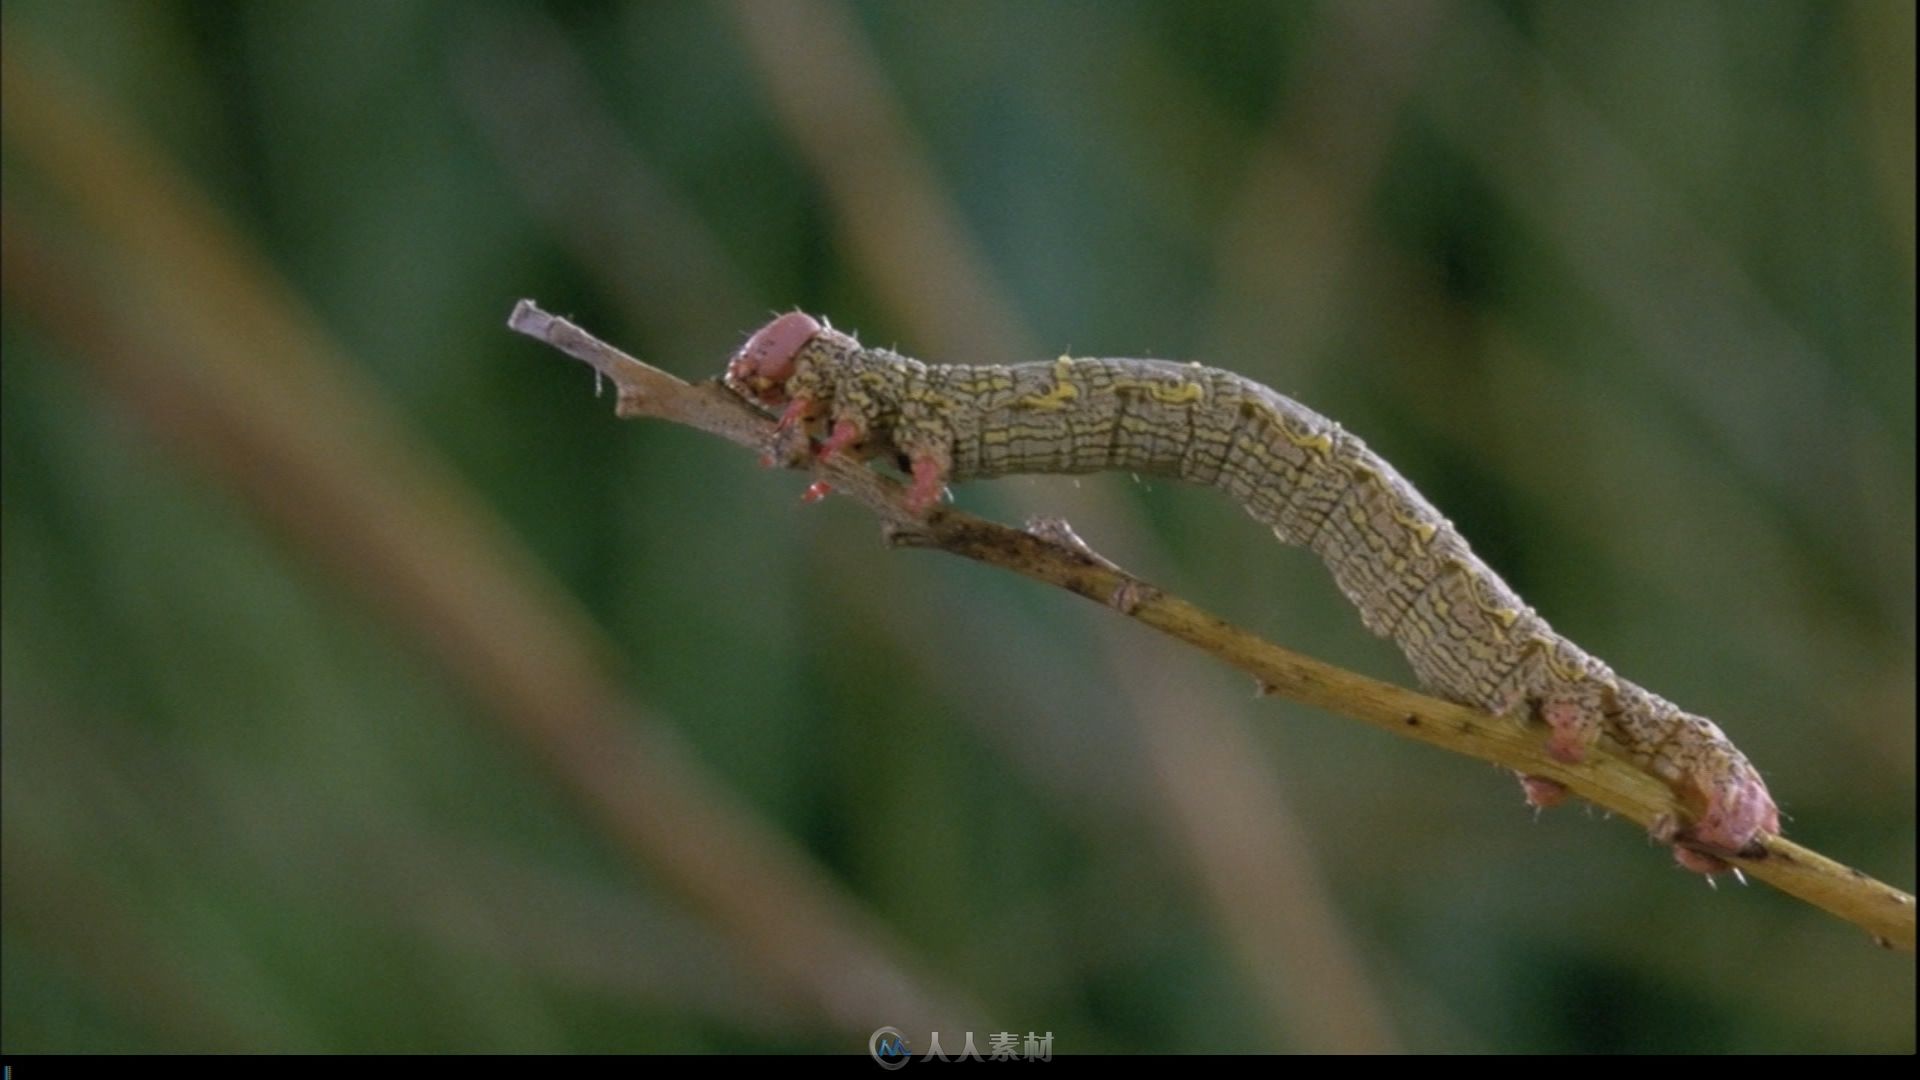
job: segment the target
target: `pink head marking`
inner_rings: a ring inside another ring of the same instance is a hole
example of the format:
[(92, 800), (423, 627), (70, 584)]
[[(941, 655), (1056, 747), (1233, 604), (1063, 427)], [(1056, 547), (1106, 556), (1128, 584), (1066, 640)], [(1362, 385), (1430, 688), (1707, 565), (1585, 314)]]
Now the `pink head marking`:
[(794, 374), (796, 357), (802, 349), (822, 328), (819, 322), (804, 313), (796, 311), (782, 314), (754, 333), (729, 362), (725, 382), (737, 391), (769, 406), (786, 402), (785, 382)]

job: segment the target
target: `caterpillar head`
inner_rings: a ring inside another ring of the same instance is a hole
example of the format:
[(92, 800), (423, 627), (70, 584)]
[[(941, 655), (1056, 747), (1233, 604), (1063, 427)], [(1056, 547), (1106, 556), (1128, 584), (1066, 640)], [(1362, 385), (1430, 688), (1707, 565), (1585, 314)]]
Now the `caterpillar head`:
[(794, 375), (797, 356), (807, 343), (822, 330), (821, 324), (810, 316), (795, 310), (779, 316), (754, 333), (729, 362), (725, 378), (726, 384), (738, 393), (764, 405), (777, 406), (787, 402), (786, 382)]

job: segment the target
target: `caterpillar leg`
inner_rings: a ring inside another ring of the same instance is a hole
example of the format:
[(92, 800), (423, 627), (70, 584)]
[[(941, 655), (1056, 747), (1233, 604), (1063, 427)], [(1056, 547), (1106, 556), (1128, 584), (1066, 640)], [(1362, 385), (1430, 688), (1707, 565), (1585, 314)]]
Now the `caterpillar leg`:
[(824, 461), (835, 455), (859, 444), (865, 437), (865, 432), (854, 421), (847, 419), (839, 419), (834, 425), (829, 435), (822, 443), (817, 454), (817, 460)]
[[(1515, 773), (1522, 789), (1525, 802), (1536, 811), (1551, 809), (1563, 803), (1571, 794), (1564, 784), (1546, 777)], [(1518, 690), (1508, 694), (1490, 711), (1519, 723), (1525, 723), (1529, 710), (1528, 698)], [(1544, 719), (1549, 717), (1548, 707), (1544, 705), (1537, 710)], [(1554, 756), (1561, 760), (1579, 760), (1565, 758), (1555, 751)]]
[(1731, 865), (1715, 856), (1677, 844), (1672, 847), (1676, 863), (1686, 869), (1709, 877), (1732, 870)]
[(796, 396), (787, 403), (776, 423), (776, 432), (782, 432), (798, 427), (804, 427), (820, 411), (818, 403), (810, 397)]
[(911, 478), (906, 499), (907, 509), (916, 516), (925, 516), (940, 500), (945, 488), (950, 465), (943, 455), (915, 453), (909, 455)]
[(1550, 729), (1547, 745), (1547, 752), (1557, 760), (1571, 764), (1579, 763), (1599, 738), (1604, 723), (1604, 710), (1598, 694), (1556, 693), (1544, 698), (1539, 707), (1539, 714)]
[[(1604, 693), (1597, 690), (1589, 693), (1583, 685), (1578, 689), (1550, 694), (1540, 701), (1536, 712), (1549, 728), (1547, 752), (1557, 760), (1571, 764), (1581, 762), (1600, 736), (1604, 718)], [(1548, 778), (1521, 774), (1519, 778), (1527, 804), (1537, 810), (1553, 808), (1565, 801), (1569, 793), (1564, 785)]]
[(810, 397), (796, 396), (787, 402), (760, 459), (762, 465), (768, 467), (798, 465), (812, 459), (811, 430), (820, 411), (819, 403)]
[(1565, 785), (1548, 778), (1517, 773), (1527, 804), (1537, 810), (1550, 809), (1561, 804), (1570, 794)]
[(1693, 842), (1737, 854), (1748, 852), (1761, 834), (1777, 834), (1780, 830), (1778, 810), (1763, 782), (1751, 765), (1742, 760), (1734, 768), (1714, 771), (1702, 768), (1693, 780), (1707, 798), (1707, 810), (1684, 835)]
[[(815, 455), (815, 460), (823, 462), (836, 455), (857, 447), (865, 438), (865, 432), (857, 423), (848, 419), (841, 419), (836, 422), (830, 434), (822, 443)], [(811, 503), (825, 498), (832, 490), (831, 484), (824, 480), (816, 480), (803, 492), (802, 501)]]
[(1653, 824), (1650, 834), (1659, 842), (1672, 844), (1676, 861), (1684, 868), (1710, 876), (1732, 869), (1718, 854), (1753, 856), (1762, 852), (1759, 837), (1780, 832), (1778, 810), (1758, 773), (1742, 758), (1729, 763), (1724, 759), (1701, 765), (1688, 779), (1706, 799), (1706, 810), (1692, 825), (1682, 828), (1674, 818), (1664, 816)]
[(1680, 827), (1677, 817), (1662, 815), (1653, 822), (1649, 831), (1652, 838), (1657, 842), (1670, 845), (1677, 864), (1683, 868), (1710, 877), (1733, 870), (1731, 865), (1713, 853), (1695, 846), (1694, 829)]
[[(905, 501), (907, 510), (917, 517), (924, 517), (940, 500), (945, 490), (947, 477), (947, 466), (937, 458), (928, 456), (911, 458), (911, 476)], [(841, 421), (818, 451), (817, 460), (825, 460), (830, 456), (860, 442), (864, 435), (848, 421)], [(812, 482), (802, 497), (807, 502), (819, 501), (831, 492), (831, 486), (826, 480)]]

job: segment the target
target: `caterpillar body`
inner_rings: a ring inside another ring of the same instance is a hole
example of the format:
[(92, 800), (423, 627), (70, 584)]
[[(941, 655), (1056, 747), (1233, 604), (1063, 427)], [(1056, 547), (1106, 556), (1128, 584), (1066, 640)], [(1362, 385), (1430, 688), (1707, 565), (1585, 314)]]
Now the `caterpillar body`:
[[(1164, 476), (1222, 489), (1283, 541), (1318, 553), (1370, 631), (1396, 642), (1424, 687), (1450, 700), (1544, 725), (1550, 754), (1577, 763), (1604, 733), (1640, 767), (1666, 780), (1695, 815), (1690, 825), (1662, 820), (1653, 831), (1687, 868), (1709, 874), (1728, 869), (1718, 854), (1759, 855), (1758, 836), (1779, 831), (1778, 811), (1758, 772), (1717, 726), (1614, 674), (1608, 666), (1556, 632), (1474, 553), (1452, 525), (1388, 463), (1328, 418), (1248, 378), (1196, 364), (1130, 359), (1071, 359), (1007, 366), (935, 365), (868, 347), (802, 313), (792, 311), (757, 331), (727, 366), (726, 384), (750, 400), (781, 411), (778, 439), (812, 454), (894, 459), (910, 477), (909, 507), (928, 513), (948, 483), (1020, 473), (1084, 473), (1113, 469)], [(1523, 778), (1529, 802), (1542, 807), (1560, 801), (1565, 791), (1549, 779)]]

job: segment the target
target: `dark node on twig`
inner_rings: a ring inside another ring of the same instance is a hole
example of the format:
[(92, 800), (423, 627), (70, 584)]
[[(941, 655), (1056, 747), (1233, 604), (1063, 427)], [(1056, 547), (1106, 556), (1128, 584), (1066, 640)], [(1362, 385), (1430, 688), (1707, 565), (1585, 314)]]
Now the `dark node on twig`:
[(1133, 615), (1141, 605), (1159, 597), (1160, 593), (1156, 588), (1128, 577), (1114, 590), (1109, 599), (1110, 605), (1124, 614)]
[(1410, 727), (1418, 727), (1420, 723), (1419, 717), (1409, 714), (1404, 718), (1403, 723)]
[(882, 522), (881, 532), (884, 543), (890, 547), (901, 548), (930, 548), (940, 546), (934, 535), (922, 526), (905, 524), (895, 521)]
[(1255, 679), (1255, 693), (1256, 699), (1280, 695), (1280, 688), (1263, 680)]

